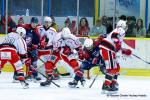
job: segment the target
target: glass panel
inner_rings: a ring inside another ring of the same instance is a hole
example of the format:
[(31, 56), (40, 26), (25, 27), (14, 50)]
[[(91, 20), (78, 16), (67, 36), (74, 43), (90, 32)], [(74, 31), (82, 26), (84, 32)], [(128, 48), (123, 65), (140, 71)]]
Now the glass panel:
[(41, 14), (41, 0), (9, 0), (9, 13), (12, 15), (28, 15), (28, 12), (30, 16), (40, 16)]

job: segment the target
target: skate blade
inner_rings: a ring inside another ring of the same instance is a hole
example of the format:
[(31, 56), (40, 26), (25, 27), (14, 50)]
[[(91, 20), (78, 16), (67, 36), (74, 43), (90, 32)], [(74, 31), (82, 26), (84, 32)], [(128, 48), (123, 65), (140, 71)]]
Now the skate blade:
[(29, 88), (29, 84), (27, 83), (25, 83), (21, 82), (21, 84), (23, 88), (24, 89), (28, 89)]
[(80, 88), (78, 86), (74, 85), (68, 85), (68, 87), (73, 88)]
[(43, 86), (45, 85), (40, 85), (40, 87), (50, 87), (50, 85), (47, 85)]

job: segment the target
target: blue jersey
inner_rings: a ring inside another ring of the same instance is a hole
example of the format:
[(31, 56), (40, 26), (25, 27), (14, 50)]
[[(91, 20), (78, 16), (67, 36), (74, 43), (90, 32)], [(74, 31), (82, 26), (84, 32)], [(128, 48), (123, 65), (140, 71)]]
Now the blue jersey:
[(26, 40), (25, 38), (27, 45), (28, 48), (32, 48), (32, 45), (37, 45), (38, 46), (40, 40), (38, 35), (37, 34), (34, 30), (35, 29), (29, 28), (31, 29), (26, 29)]
[(102, 60), (102, 56), (100, 54), (100, 50), (98, 46), (93, 48), (90, 50), (86, 50), (88, 49), (84, 48), (84, 53), (86, 54), (85, 61), (89, 62), (89, 64), (90, 62), (91, 64), (96, 57), (99, 62), (101, 58)]

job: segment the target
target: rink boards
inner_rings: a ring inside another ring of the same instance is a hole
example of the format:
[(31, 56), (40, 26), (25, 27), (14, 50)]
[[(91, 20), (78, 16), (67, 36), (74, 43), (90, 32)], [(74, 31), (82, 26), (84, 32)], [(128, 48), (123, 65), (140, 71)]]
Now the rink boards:
[[(135, 56), (128, 57), (122, 56), (121, 53), (118, 53), (118, 61), (120, 62), (121, 68), (121, 73), (122, 75), (137, 76), (150, 76), (150, 64), (147, 64), (138, 58), (134, 57)], [(125, 38), (123, 45), (124, 48), (128, 48), (132, 50), (133, 54), (134, 54), (146, 61), (150, 62), (150, 58), (149, 54), (150, 50), (150, 38)], [(6, 64), (4, 68), (3, 67), (3, 71), (8, 72), (12, 72), (13, 70), (11, 65), (10, 64)], [(94, 68), (90, 71), (91, 75), (92, 76), (98, 73), (99, 72), (97, 67)], [(59, 65), (59, 71), (63, 73), (66, 72), (65, 68), (62, 67), (64, 66)], [(3, 37), (6, 35), (0, 35), (0, 44), (3, 39)], [(84, 38), (80, 38), (80, 39), (82, 43), (84, 42)], [(93, 37), (91, 38), (95, 38), (97, 37)]]

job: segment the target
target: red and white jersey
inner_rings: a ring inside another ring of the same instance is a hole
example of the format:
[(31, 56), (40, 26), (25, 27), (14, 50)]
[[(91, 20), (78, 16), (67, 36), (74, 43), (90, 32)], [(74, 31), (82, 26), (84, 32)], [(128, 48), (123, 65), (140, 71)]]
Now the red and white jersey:
[(48, 42), (46, 46), (48, 46), (52, 45), (52, 42), (56, 34), (57, 33), (55, 29), (51, 27), (49, 29), (45, 29), (44, 26), (39, 26), (38, 29), (39, 34), (40, 32), (41, 41), (43, 41), (43, 39), (47, 38), (48, 40)]
[[(18, 53), (22, 55), (26, 54), (27, 52), (27, 46), (25, 41), (19, 34), (12, 32), (8, 34), (5, 38), (3, 42), (4, 43), (11, 44), (15, 46)], [(9, 50), (9, 47), (8, 48)]]
[(106, 38), (103, 39), (100, 45), (100, 47), (107, 49), (107, 50), (116, 51), (116, 43), (120, 43), (121, 44), (123, 40), (123, 39), (125, 36), (125, 30), (122, 28), (120, 27), (115, 29), (110, 33), (108, 34)]
[(67, 46), (68, 47), (72, 50), (82, 46), (81, 43), (78, 38), (73, 35), (72, 37), (66, 38), (65, 39), (62, 37), (62, 33), (60, 32), (58, 33), (57, 33), (54, 39), (53, 43), (53, 47), (57, 47), (55, 48)]

